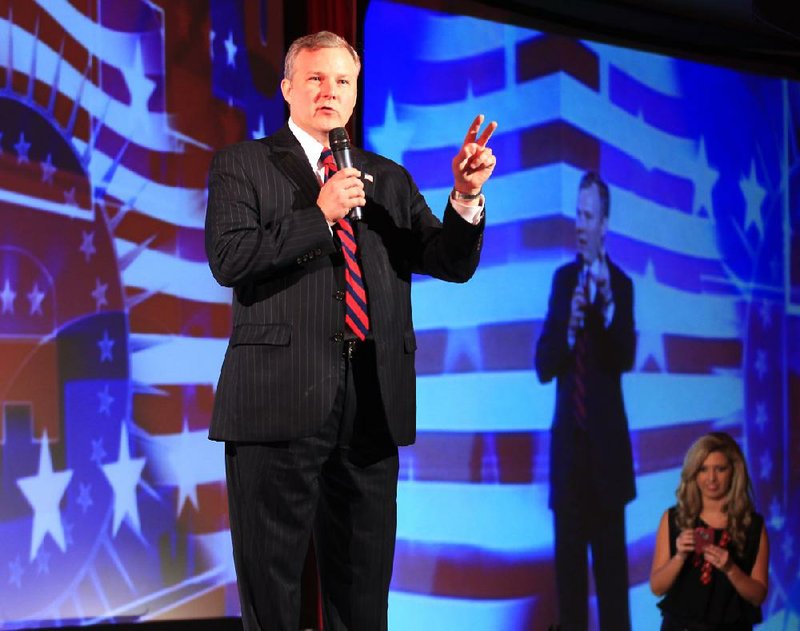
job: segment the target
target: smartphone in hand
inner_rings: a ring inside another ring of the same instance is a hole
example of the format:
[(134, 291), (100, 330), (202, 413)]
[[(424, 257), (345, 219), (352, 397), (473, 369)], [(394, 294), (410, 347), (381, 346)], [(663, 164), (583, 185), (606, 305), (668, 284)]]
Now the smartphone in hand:
[(707, 527), (697, 527), (694, 532), (695, 548), (695, 552), (698, 554), (702, 554), (707, 546), (714, 543), (714, 532), (713, 528)]

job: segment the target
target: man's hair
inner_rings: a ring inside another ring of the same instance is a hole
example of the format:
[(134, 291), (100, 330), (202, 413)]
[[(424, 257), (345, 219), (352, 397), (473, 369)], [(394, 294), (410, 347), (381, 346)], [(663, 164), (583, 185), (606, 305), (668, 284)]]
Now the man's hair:
[(291, 80), (294, 72), (294, 64), (299, 53), (303, 50), (317, 50), (323, 48), (343, 48), (349, 52), (353, 59), (356, 65), (357, 73), (360, 71), (361, 63), (359, 55), (353, 47), (344, 39), (338, 35), (329, 31), (321, 31), (316, 33), (303, 36), (295, 40), (290, 46), (286, 54), (284, 64), (284, 78)]
[(719, 452), (726, 458), (732, 470), (730, 489), (724, 500), (723, 509), (727, 514), (728, 520), (727, 529), (739, 553), (743, 552), (747, 527), (750, 525), (754, 511), (751, 482), (744, 456), (739, 446), (731, 436), (724, 432), (713, 432), (700, 437), (695, 441), (686, 454), (681, 473), (680, 483), (676, 491), (677, 507), (676, 521), (679, 528), (692, 528), (703, 509), (703, 500), (695, 479), (709, 454)]
[(602, 212), (604, 217), (608, 218), (610, 214), (610, 195), (608, 185), (602, 179), (598, 173), (594, 171), (587, 171), (582, 177), (579, 186), (579, 190), (588, 189), (593, 185), (597, 186)]

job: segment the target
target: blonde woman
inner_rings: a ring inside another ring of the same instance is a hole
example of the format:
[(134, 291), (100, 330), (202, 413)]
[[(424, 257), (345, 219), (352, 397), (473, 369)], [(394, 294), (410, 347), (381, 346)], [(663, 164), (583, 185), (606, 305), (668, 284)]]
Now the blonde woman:
[(686, 454), (676, 495), (678, 503), (664, 513), (659, 524), (649, 583), (654, 594), (665, 597), (658, 603), (663, 615), (662, 631), (750, 631), (761, 619), (760, 606), (767, 596), (769, 547), (763, 517), (755, 511), (752, 501), (750, 479), (741, 449), (731, 436), (723, 432), (712, 432), (698, 439)]

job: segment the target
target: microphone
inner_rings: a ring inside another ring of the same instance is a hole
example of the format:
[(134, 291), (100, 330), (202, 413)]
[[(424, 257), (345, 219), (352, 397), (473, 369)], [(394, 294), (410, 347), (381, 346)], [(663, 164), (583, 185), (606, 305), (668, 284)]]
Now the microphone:
[[(339, 170), (353, 166), (350, 150), (350, 140), (345, 127), (338, 127), (330, 130), (329, 135), (329, 140), (330, 148), (337, 166)], [(358, 207), (354, 207), (349, 211), (348, 216), (351, 221), (358, 221), (362, 219), (362, 208)]]

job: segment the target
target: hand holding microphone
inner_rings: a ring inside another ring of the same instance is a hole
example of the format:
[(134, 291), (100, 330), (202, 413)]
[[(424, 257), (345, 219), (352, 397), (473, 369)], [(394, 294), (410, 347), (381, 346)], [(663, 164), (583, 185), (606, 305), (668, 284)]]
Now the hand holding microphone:
[[(352, 159), (350, 149), (350, 141), (346, 130), (343, 126), (330, 130), (329, 135), (329, 141), (331, 150), (338, 169), (341, 170), (353, 167)], [(362, 206), (352, 206), (347, 216), (352, 221), (358, 221), (362, 219)]]
[(568, 325), (573, 334), (584, 327), (586, 312), (588, 306), (589, 282), (589, 274), (584, 270), (579, 275), (578, 282), (573, 293), (571, 304), (570, 320)]
[(329, 141), (334, 160), (338, 170), (323, 184), (317, 199), (317, 204), (331, 226), (347, 215), (352, 220), (359, 220), (361, 216), (361, 209), (366, 203), (365, 191), (360, 171), (353, 167), (350, 152), (350, 145), (346, 130), (340, 127), (329, 131)]

